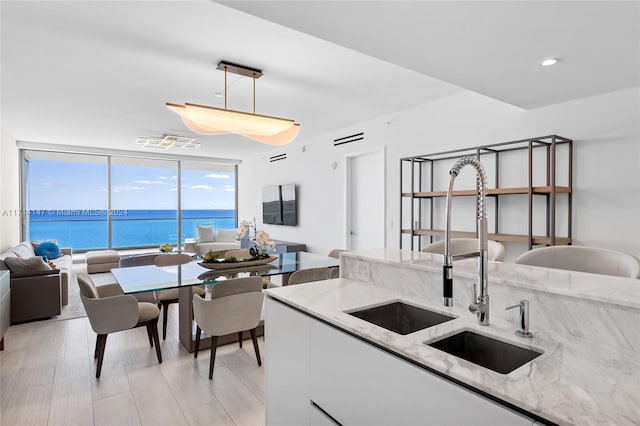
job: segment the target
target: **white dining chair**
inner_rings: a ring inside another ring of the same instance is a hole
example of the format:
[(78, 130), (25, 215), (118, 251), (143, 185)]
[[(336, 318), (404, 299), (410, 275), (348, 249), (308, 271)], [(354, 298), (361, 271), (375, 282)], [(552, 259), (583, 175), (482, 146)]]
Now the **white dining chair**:
[[(452, 255), (457, 255), (475, 252), (478, 250), (478, 239), (474, 238), (452, 238), (450, 250)], [(504, 261), (505, 253), (505, 246), (499, 242), (490, 240), (487, 242), (488, 260), (500, 261)], [(445, 244), (445, 240), (439, 240), (424, 247), (421, 251), (431, 253), (444, 254)]]
[[(156, 298), (158, 302), (158, 306), (162, 308), (163, 318), (163, 340), (166, 340), (168, 317), (168, 309), (170, 304), (179, 303), (179, 289), (174, 288), (172, 289), (161, 290), (156, 292)], [(181, 265), (189, 263), (193, 260), (190, 255), (182, 253), (172, 253), (168, 254), (159, 254), (154, 260), (154, 264), (159, 267)], [(195, 294), (205, 295), (205, 291), (204, 287), (198, 286), (193, 286), (192, 289)]]
[(258, 365), (262, 365), (257, 339), (256, 329), (259, 324), (263, 303), (262, 278), (254, 277), (235, 278), (221, 281), (212, 286), (211, 299), (207, 299), (197, 294), (193, 294), (193, 306), (195, 319), (197, 325), (194, 358), (197, 358), (199, 349), (202, 330), (211, 336), (211, 348), (209, 376), (212, 380), (214, 368), (218, 337), (234, 333), (238, 333), (240, 347), (242, 347), (242, 335), (244, 331), (249, 331), (252, 339)]
[(97, 335), (94, 357), (97, 361), (96, 378), (100, 378), (107, 338), (108, 334), (143, 326), (147, 327), (147, 332), (151, 348), (155, 345), (158, 362), (162, 363), (161, 349), (158, 337), (157, 324), (160, 311), (154, 304), (146, 302), (138, 302), (134, 296), (124, 294), (119, 284), (112, 284), (96, 287), (89, 274), (79, 273), (77, 277), (81, 300), (92, 328)]
[(551, 246), (538, 248), (525, 252), (515, 259), (513, 263), (535, 266), (617, 276), (635, 278), (640, 278), (640, 259), (628, 253), (602, 248), (582, 246)]

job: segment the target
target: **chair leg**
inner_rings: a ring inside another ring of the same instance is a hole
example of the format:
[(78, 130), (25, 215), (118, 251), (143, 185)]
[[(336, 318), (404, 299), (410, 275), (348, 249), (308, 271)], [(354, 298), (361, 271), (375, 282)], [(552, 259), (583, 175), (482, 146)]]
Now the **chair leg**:
[(153, 333), (151, 328), (151, 324), (149, 321), (146, 326), (149, 342), (151, 347), (153, 347)]
[(242, 348), (243, 342), (243, 332), (241, 331), (239, 332), (238, 333), (239, 347)]
[(168, 317), (168, 310), (169, 304), (167, 303), (163, 303), (163, 340), (166, 340), (167, 323)]
[(151, 321), (150, 322), (150, 326), (153, 339), (155, 343), (155, 345), (158, 361), (160, 363), (162, 363), (161, 347), (160, 347), (158, 331), (158, 320), (157, 318)]
[(199, 326), (197, 324), (196, 326), (196, 338), (195, 343), (194, 358), (197, 358), (198, 354), (201, 336), (201, 330)]
[(102, 335), (97, 335), (97, 347), (98, 357), (97, 355), (98, 360), (96, 374), (96, 378), (100, 378), (103, 361), (105, 351), (107, 336), (109, 335), (106, 334)]
[(94, 359), (97, 359), (99, 353), (99, 349), (100, 335), (97, 335), (96, 337), (96, 341), (94, 353)]
[(212, 336), (211, 341), (211, 347), (210, 364), (209, 375), (209, 379), (212, 380), (215, 361), (216, 352), (217, 348), (218, 338), (217, 336)]
[(257, 339), (256, 328), (249, 330), (251, 335), (256, 356), (258, 365), (260, 366), (262, 365), (261, 360), (258, 343)]

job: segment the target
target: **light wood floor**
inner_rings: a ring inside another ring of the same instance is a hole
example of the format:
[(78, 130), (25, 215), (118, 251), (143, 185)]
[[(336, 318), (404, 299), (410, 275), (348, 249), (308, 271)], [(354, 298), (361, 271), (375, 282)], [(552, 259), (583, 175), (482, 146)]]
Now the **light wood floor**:
[(154, 349), (149, 347), (145, 327), (117, 333), (108, 336), (101, 378), (95, 379), (95, 362), (93, 358), (95, 336), (86, 317), (61, 321), (35, 322), (10, 327), (5, 336), (5, 350), (0, 353), (0, 425), (118, 425), (264, 425), (264, 369), (265, 363), (263, 338), (258, 339), (264, 366), (258, 367), (248, 333), (241, 350), (236, 343), (218, 348), (213, 380), (208, 380), (209, 350), (200, 351), (197, 361), (177, 341), (177, 305), (172, 305), (169, 310), (167, 340), (162, 343), (163, 364), (158, 364)]

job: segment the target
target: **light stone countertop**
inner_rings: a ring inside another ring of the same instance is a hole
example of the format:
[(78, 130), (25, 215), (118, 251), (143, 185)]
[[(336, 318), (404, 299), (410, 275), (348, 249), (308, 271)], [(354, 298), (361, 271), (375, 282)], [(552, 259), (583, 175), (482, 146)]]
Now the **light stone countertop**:
[[(631, 308), (640, 308), (640, 281), (636, 279), (608, 276), (589, 273), (516, 264), (509, 262), (489, 262), (489, 283), (503, 283), (513, 287), (519, 287), (542, 290), (546, 292), (599, 302), (603, 302)], [(428, 270), (436, 270), (441, 273), (443, 255), (406, 250), (388, 249), (378, 249), (361, 252), (348, 252), (344, 254), (350, 258), (371, 261), (392, 266), (405, 266), (413, 268)], [(477, 259), (467, 259), (454, 262), (454, 272), (456, 276), (467, 277), (474, 280), (477, 276)]]
[[(439, 372), (538, 416), (558, 424), (585, 425), (640, 425), (640, 361), (637, 353), (588, 343), (583, 339), (562, 337), (550, 330), (532, 329), (536, 336), (532, 339), (516, 337), (513, 323), (493, 317), (489, 326), (477, 326), (475, 315), (470, 314), (465, 306), (445, 307), (435, 301), (382, 287), (343, 278), (284, 287), (268, 290), (268, 295), (308, 314), (376, 344), (428, 368)], [(520, 346), (544, 352), (541, 356), (506, 375), (494, 372), (428, 346), (423, 343), (437, 340), (462, 330), (469, 330)], [(406, 335), (400, 335), (345, 313), (363, 308), (385, 304), (396, 300), (457, 316), (454, 320)], [(514, 265), (514, 274), (537, 273), (523, 271)], [(598, 290), (584, 292), (591, 297), (597, 297)], [(631, 299), (630, 304), (635, 307), (637, 301)], [(397, 265), (399, 258), (389, 261)]]

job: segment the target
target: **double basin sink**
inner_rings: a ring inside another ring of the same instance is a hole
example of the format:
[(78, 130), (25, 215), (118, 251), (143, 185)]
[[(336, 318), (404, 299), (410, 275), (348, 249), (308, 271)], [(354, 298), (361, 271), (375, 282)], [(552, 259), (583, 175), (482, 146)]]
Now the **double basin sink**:
[[(507, 374), (541, 355), (540, 352), (524, 348), (468, 330), (464, 330), (452, 335), (424, 344), (502, 374)], [(347, 313), (351, 315), (396, 333), (404, 335), (456, 319), (456, 317), (401, 302), (397, 301), (378, 306)]]

